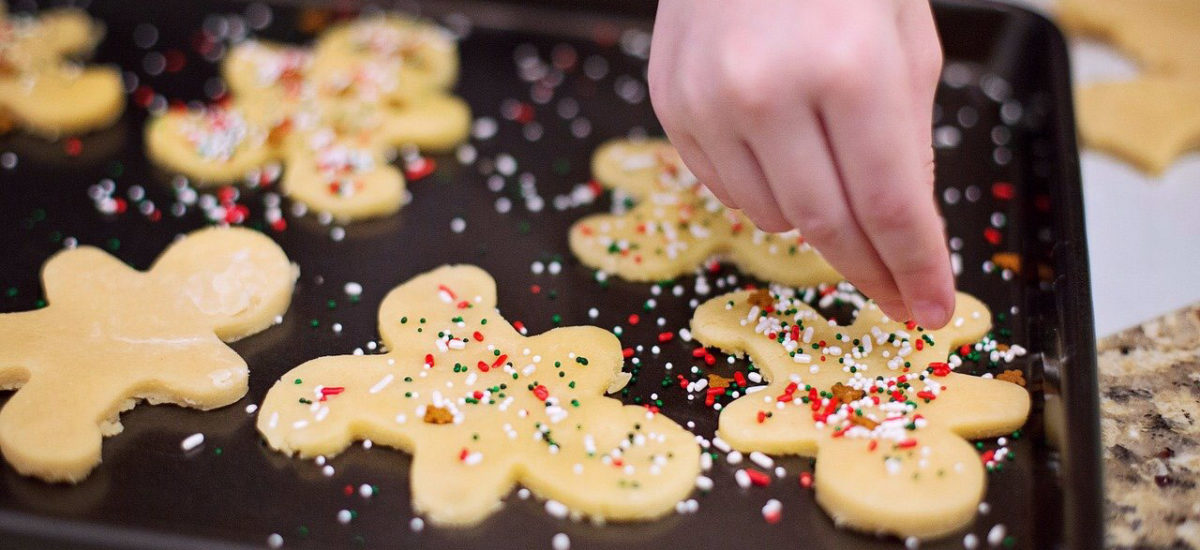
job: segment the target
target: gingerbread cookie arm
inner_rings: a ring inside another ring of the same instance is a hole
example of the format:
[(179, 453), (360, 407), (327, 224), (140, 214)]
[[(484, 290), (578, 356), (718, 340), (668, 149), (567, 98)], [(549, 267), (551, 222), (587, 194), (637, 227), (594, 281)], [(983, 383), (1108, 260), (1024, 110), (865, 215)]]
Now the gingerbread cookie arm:
[(39, 55), (48, 55), (56, 57), (78, 55), (89, 53), (104, 35), (103, 26), (94, 22), (85, 11), (77, 9), (65, 8), (46, 11), (38, 16), (38, 26), (37, 47), (40, 51)]
[(678, 162), (678, 154), (666, 139), (647, 139), (642, 141), (620, 140), (612, 140), (600, 146), (593, 155), (591, 166), (593, 177), (607, 187), (624, 190), (640, 200), (650, 195), (659, 187), (659, 178), (664, 159), (667, 163)]
[(466, 139), (470, 126), (471, 115), (468, 105), (458, 97), (437, 93), (429, 93), (420, 95), (400, 101), (397, 106), (387, 108), (382, 132), (386, 141), (395, 145), (412, 144), (423, 150), (438, 151), (448, 151)]
[[(239, 180), (252, 170), (263, 166), (276, 158), (278, 153), (267, 142), (267, 130), (248, 122), (237, 106), (227, 108), (214, 106), (200, 111), (186, 111), (170, 110), (153, 118), (147, 125), (145, 135), (147, 154), (157, 164), (170, 170), (185, 174), (202, 184), (228, 183)], [(225, 135), (221, 135), (204, 122), (204, 117), (226, 117), (230, 120), (223, 125)]]
[(125, 101), (119, 72), (110, 68), (84, 68), (68, 74), (66, 69), (55, 67), (38, 72), (26, 82), (9, 79), (0, 81), (0, 105), (5, 106), (20, 123), (32, 132), (45, 136), (55, 137), (61, 134), (80, 133), (108, 126), (121, 115)]

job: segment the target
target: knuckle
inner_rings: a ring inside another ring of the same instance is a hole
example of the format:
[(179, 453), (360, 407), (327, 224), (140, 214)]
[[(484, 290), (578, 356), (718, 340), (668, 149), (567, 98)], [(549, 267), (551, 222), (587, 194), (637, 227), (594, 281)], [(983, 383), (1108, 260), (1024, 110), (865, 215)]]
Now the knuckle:
[(831, 215), (825, 213), (807, 212), (794, 208), (789, 208), (789, 220), (799, 229), (805, 240), (813, 243), (817, 248), (828, 247), (837, 242), (843, 228), (843, 223)]

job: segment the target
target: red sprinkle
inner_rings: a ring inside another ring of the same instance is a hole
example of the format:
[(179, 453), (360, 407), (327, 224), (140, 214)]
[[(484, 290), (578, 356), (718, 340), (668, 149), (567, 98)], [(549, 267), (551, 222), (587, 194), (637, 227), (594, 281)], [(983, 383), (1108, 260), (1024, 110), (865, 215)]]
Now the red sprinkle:
[(324, 387), (320, 389), (321, 397), (319, 401), (326, 401), (328, 397), (332, 395), (336, 395), (340, 394), (344, 392), (344, 387)]
[(427, 354), (425, 357), (425, 365), (429, 367), (433, 367), (435, 364), (434, 358), (432, 354)]
[(543, 385), (538, 385), (533, 388), (532, 392), (539, 400), (544, 401), (549, 397), (548, 389)]
[(755, 486), (764, 487), (770, 485), (770, 478), (767, 474), (757, 470), (749, 468), (745, 470), (751, 482)]
[(984, 230), (984, 237), (988, 242), (990, 244), (994, 246), (999, 245), (1002, 239), (1002, 235), (998, 229), (991, 227), (989, 227)]
[(910, 438), (896, 444), (895, 447), (901, 449), (912, 448), (917, 445), (917, 440)]
[(633, 357), (634, 353), (634, 349), (630, 347), (627, 347), (622, 350), (622, 354), (624, 358), (629, 358)]
[(1004, 200), (1008, 200), (1013, 198), (1015, 194), (1015, 188), (1011, 183), (1005, 182), (995, 182), (991, 188), (992, 194), (996, 199)]
[(64, 149), (67, 155), (72, 156), (78, 156), (82, 151), (82, 143), (80, 139), (76, 137), (72, 137), (65, 140), (64, 145)]
[(950, 364), (943, 362), (933, 362), (928, 365), (932, 370), (932, 374), (936, 376), (943, 377), (948, 375), (951, 371)]
[(658, 341), (661, 343), (665, 343), (673, 340), (674, 336), (674, 332), (661, 332), (658, 336)]
[(636, 314), (631, 314), (628, 318), (628, 323), (631, 325), (635, 325), (639, 324), (640, 320), (640, 317)]
[(799, 482), (801, 486), (806, 489), (811, 488), (813, 484), (813, 477), (812, 473), (808, 472), (802, 472), (799, 477)]
[(408, 181), (415, 181), (424, 178), (436, 170), (436, 163), (433, 159), (424, 157), (418, 157), (417, 159), (407, 162), (405, 168), (405, 176)]
[(482, 333), (478, 331), (474, 331), (472, 336), (476, 341), (480, 341), (480, 342), (484, 340), (484, 337)]
[(488, 372), (490, 367), (489, 366), (486, 362), (482, 361), (478, 361), (477, 366), (478, 369), (483, 372)]

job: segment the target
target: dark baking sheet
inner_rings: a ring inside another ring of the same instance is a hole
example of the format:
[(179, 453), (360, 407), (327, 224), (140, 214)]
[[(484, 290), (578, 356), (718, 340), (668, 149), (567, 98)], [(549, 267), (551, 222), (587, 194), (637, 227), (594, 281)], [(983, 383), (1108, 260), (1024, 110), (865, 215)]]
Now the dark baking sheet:
[[(719, 460), (710, 475), (717, 484), (694, 515), (672, 515), (658, 522), (600, 527), (548, 517), (540, 502), (510, 496), (504, 509), (472, 529), (411, 531), (407, 455), (386, 449), (353, 448), (331, 461), (337, 474), (325, 478), (313, 462), (288, 459), (263, 447), (244, 406), (259, 402), (276, 377), (311, 357), (350, 352), (376, 338), (375, 311), (385, 292), (414, 275), (446, 262), (475, 262), (499, 280), (499, 306), (508, 319), (521, 319), (534, 334), (561, 323), (623, 326), (626, 346), (657, 344), (658, 316), (669, 330), (686, 326), (694, 279), (683, 277), (684, 296), (615, 280), (603, 286), (568, 253), (566, 228), (583, 214), (608, 209), (608, 198), (560, 212), (553, 199), (588, 179), (588, 160), (594, 147), (613, 136), (661, 132), (644, 93), (644, 60), (639, 56), (650, 7), (623, 3), (624, 15), (599, 11), (603, 1), (569, 12), (525, 5), (446, 3), (410, 4), (457, 27), (466, 13), (475, 24), (462, 44), (463, 71), (458, 89), (479, 116), (498, 122), (496, 137), (470, 140), (479, 158), (467, 166), (444, 154), (434, 175), (410, 185), (414, 200), (396, 216), (346, 226), (342, 241), (316, 217), (287, 215), (288, 229), (268, 232), (302, 268), (296, 295), (282, 325), (233, 345), (251, 364), (250, 394), (236, 405), (208, 413), (171, 407), (141, 406), (121, 416), (126, 432), (104, 441), (102, 465), (79, 486), (46, 485), (0, 466), (0, 547), (94, 546), (196, 548), (264, 546), (270, 533), (280, 533), (287, 547), (549, 547), (554, 533), (568, 533), (572, 548), (744, 547), (895, 548), (903, 542), (837, 530), (795, 479), (811, 462), (786, 458), (788, 476), (767, 488), (737, 489), (730, 466)], [(1042, 18), (1020, 10), (969, 1), (935, 2), (948, 68), (938, 99), (938, 194), (963, 266), (957, 284), (1005, 314), (1002, 339), (1030, 349), (1020, 363), (1035, 394), (1035, 407), (1021, 438), (1009, 443), (1017, 457), (989, 477), (988, 512), (957, 536), (921, 544), (926, 548), (961, 548), (968, 532), (979, 536), (981, 548), (994, 525), (1004, 524), (1014, 546), (1025, 548), (1099, 548), (1102, 538), (1095, 362), (1080, 189), (1065, 49), (1059, 32)], [(208, 223), (196, 206), (175, 217), (171, 177), (149, 166), (142, 154), (145, 91), (140, 91), (116, 128), (81, 138), (79, 154), (19, 133), (0, 139), (0, 153), (13, 151), (0, 164), (0, 312), (21, 311), (39, 306), (38, 268), (67, 239), (100, 246), (142, 269), (177, 235)], [(95, 60), (119, 65), (141, 85), (172, 100), (202, 100), (218, 89), (215, 66), (196, 52), (207, 33), (234, 32), (263, 13), (261, 4), (175, 0), (133, 3), (105, 0), (88, 7), (109, 29)], [(718, 415), (675, 387), (661, 388), (664, 362), (690, 367), (692, 345), (675, 339), (656, 356), (647, 351), (625, 401), (644, 402), (657, 391), (666, 414), (710, 437)], [(563, 56), (568, 44), (578, 57), (546, 105), (532, 102), (535, 85), (519, 77), (518, 62)], [(139, 185), (163, 215), (158, 222), (132, 208), (120, 216), (101, 215), (88, 194), (89, 186), (111, 178), (120, 197)], [(311, 37), (296, 30), (300, 8), (274, 4), (271, 24), (252, 35), (304, 42)], [(485, 184), (499, 154), (511, 155), (519, 167), (498, 192)], [(532, 174), (546, 207), (538, 213), (526, 208), (519, 175)], [(983, 268), (995, 252), (1014, 252), (1023, 262), (1019, 274)], [(262, 199), (271, 189), (242, 190), (241, 201), (251, 208), (250, 226), (262, 226)], [(508, 119), (514, 100), (530, 110), (543, 135), (531, 142), (529, 125)], [(783, 522), (766, 525), (759, 510), (769, 497), (783, 501)], [(202, 448), (185, 455), (178, 443), (194, 431), (207, 435)], [(154, 25), (159, 39), (147, 48), (134, 39), (141, 24)], [(187, 61), (178, 71), (152, 75), (160, 60), (179, 57)], [(361, 301), (351, 304), (341, 289), (349, 280), (363, 284)], [(561, 261), (561, 274), (533, 274), (532, 263)], [(997, 182), (1012, 183), (1012, 199), (998, 198), (993, 191)], [(335, 520), (341, 508), (358, 513), (347, 526)], [(356, 494), (363, 482), (379, 488), (369, 500)], [(463, 233), (450, 230), (454, 217), (467, 222)], [(578, 115), (570, 116), (564, 97), (578, 103)], [(13, 11), (32, 10), (37, 5), (15, 1)], [(496, 211), (500, 199), (512, 201), (511, 212)], [(651, 313), (640, 307), (650, 297), (658, 301)], [(631, 312), (643, 316), (637, 327), (627, 322)]]

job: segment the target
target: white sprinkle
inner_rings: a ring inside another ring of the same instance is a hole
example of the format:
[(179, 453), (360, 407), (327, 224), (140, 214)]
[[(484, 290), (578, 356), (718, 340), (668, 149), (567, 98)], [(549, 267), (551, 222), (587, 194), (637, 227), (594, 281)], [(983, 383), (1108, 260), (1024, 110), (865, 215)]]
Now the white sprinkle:
[(905, 539), (905, 548), (908, 550), (916, 550), (920, 545), (920, 540), (914, 536), (910, 536)]
[(368, 498), (374, 495), (374, 490), (370, 485), (366, 484), (361, 484), (359, 490), (359, 494), (364, 498)]
[(764, 469), (771, 469), (775, 466), (773, 460), (768, 456), (758, 451), (750, 452), (749, 459), (755, 464)]
[(335, 472), (334, 468), (330, 465), (325, 465), (322, 469), (322, 474), (326, 477), (332, 477)]
[(714, 483), (712, 479), (706, 476), (698, 476), (696, 479), (696, 486), (700, 491), (707, 492), (712, 490)]
[(252, 414), (256, 412), (258, 408), (258, 404), (250, 404), (245, 407), (246, 414)]
[(736, 465), (741, 463), (743, 459), (742, 453), (738, 451), (733, 451), (728, 453), (726, 457), (727, 462), (732, 465)]
[(267, 543), (268, 547), (273, 549), (277, 549), (282, 547), (284, 542), (283, 537), (277, 533), (273, 533), (267, 538)]
[(409, 523), (410, 529), (414, 532), (421, 532), (424, 527), (424, 520), (418, 517), (414, 517)]
[(378, 393), (388, 386), (394, 379), (394, 374), (390, 373), (370, 388), (369, 391), (370, 394), (374, 394)]
[(570, 550), (570, 538), (564, 533), (558, 533), (552, 537), (552, 546), (553, 550)]
[(978, 506), (978, 512), (983, 515), (989, 514), (990, 510), (990, 505), (986, 502), (981, 502)]
[(963, 546), (968, 550), (973, 550), (978, 547), (978, 537), (974, 534), (966, 534), (963, 540)]
[(1003, 541), (1006, 535), (1006, 529), (1004, 524), (997, 524), (988, 531), (987, 540), (988, 544), (993, 547), (999, 546)]
[(547, 500), (545, 504), (545, 509), (548, 514), (558, 519), (563, 519), (568, 515), (569, 511), (566, 505), (555, 500)]
[(363, 289), (360, 283), (354, 282), (347, 282), (344, 286), (343, 291), (344, 289), (345, 294), (351, 297), (355, 297), (361, 295)]
[(180, 445), (183, 451), (190, 451), (198, 447), (203, 443), (205, 438), (202, 433), (194, 433), (183, 440)]
[(743, 469), (739, 469), (734, 473), (735, 480), (739, 487), (746, 489), (750, 487), (752, 483), (748, 473)]
[(718, 449), (723, 452), (727, 453), (731, 451), (729, 444), (719, 437), (714, 437), (712, 440), (712, 444)]
[(466, 221), (460, 217), (456, 217), (451, 220), (450, 225), (452, 232), (457, 233), (461, 233), (465, 230), (466, 226)]
[(345, 509), (341, 509), (337, 514), (337, 521), (343, 525), (350, 523), (352, 516), (351, 512)]

